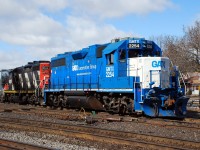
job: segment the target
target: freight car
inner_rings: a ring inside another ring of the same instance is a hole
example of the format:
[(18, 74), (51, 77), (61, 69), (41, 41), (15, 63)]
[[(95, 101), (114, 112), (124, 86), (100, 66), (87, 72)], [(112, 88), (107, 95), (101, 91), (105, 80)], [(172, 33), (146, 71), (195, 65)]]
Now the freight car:
[[(48, 61), (35, 61), (33, 62), (29, 62), (27, 65), (9, 70), (3, 72), (4, 76), (0, 76), (4, 82), (2, 86), (3, 86), (4, 90), (4, 96), (0, 99), (4, 102), (11, 102), (23, 104), (42, 104), (43, 102), (43, 92), (45, 87), (47, 87), (49, 78), (50, 76), (50, 62)], [(7, 76), (4, 75), (6, 74)]]
[(81, 107), (96, 110), (104, 110), (122, 114), (136, 112), (140, 112), (150, 116), (158, 117), (161, 116), (170, 116), (175, 117), (185, 115), (188, 98), (184, 96), (179, 84), (179, 75), (177, 67), (174, 67), (170, 72), (170, 60), (166, 57), (162, 57), (162, 52), (158, 45), (157, 45), (152, 41), (146, 40), (143, 38), (119, 38), (113, 40), (109, 43), (92, 45), (79, 51), (69, 52), (59, 54), (51, 59), (51, 74), (48, 88), (44, 92), (44, 105), (59, 107), (57, 106), (66, 107), (79, 108)]

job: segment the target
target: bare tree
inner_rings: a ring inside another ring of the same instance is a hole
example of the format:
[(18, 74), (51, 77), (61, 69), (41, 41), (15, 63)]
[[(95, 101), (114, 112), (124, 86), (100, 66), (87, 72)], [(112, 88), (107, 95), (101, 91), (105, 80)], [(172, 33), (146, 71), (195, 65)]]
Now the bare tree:
[(180, 70), (184, 73), (191, 72), (196, 72), (194, 71), (200, 72), (200, 21), (196, 21), (194, 25), (190, 27), (184, 28), (184, 36), (180, 37), (171, 36), (169, 35), (165, 36), (151, 37), (151, 39), (155, 41), (161, 48), (163, 51), (163, 55), (170, 58), (171, 61), (173, 65), (179, 66)]
[(186, 48), (190, 56), (190, 59), (194, 61), (194, 64), (192, 65), (196, 65), (193, 67), (195, 67), (194, 71), (196, 71), (200, 72), (200, 21), (196, 21), (194, 25), (195, 26), (187, 27), (189, 28), (184, 28), (184, 32), (185, 34), (183, 38), (183, 40), (184, 40), (186, 44)]
[(187, 46), (187, 43), (181, 38), (176, 38), (172, 36), (169, 36), (165, 38), (164, 43), (164, 48), (163, 55), (169, 57), (173, 65), (179, 66), (180, 70), (184, 73), (189, 72), (193, 72), (196, 68), (196, 64), (194, 60), (190, 58), (193, 56), (189, 53)]

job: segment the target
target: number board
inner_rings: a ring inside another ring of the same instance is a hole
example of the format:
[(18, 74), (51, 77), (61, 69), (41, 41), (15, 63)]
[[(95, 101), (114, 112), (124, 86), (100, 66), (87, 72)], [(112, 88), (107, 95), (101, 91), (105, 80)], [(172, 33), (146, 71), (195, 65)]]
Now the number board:
[(128, 48), (133, 49), (139, 49), (140, 47), (140, 43), (129, 43), (128, 46)]
[(153, 49), (153, 46), (152, 41), (148, 41), (147, 40), (143, 41), (143, 48), (148, 49)]
[(144, 44), (143, 47), (148, 49), (152, 49), (153, 47), (153, 45), (151, 44)]
[(149, 49), (153, 49), (153, 45), (152, 41), (147, 41), (146, 48)]

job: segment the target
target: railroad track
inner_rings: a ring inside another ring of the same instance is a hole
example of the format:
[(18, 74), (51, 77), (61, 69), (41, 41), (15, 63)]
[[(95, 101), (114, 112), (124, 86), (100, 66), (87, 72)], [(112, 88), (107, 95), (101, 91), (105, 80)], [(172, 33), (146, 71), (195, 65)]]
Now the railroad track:
[(0, 149), (3, 150), (51, 150), (51, 148), (42, 147), (37, 145), (28, 144), (15, 141), (8, 140), (2, 139), (0, 139)]
[(137, 123), (149, 125), (154, 125), (167, 128), (177, 128), (189, 130), (198, 130), (196, 131), (200, 130), (200, 124), (196, 122), (181, 121), (175, 120), (171, 120), (167, 119), (169, 120), (161, 119), (143, 119), (141, 120), (136, 120)]
[[(100, 113), (100, 114), (93, 118), (91, 116), (91, 119), (99, 121), (130, 121), (141, 124), (150, 125), (154, 125), (162, 127), (171, 128), (178, 128), (186, 130), (200, 130), (200, 122), (199, 124), (200, 119), (197, 119), (192, 121), (188, 119), (187, 120), (187, 121), (172, 120), (168, 119), (155, 119), (141, 118), (143, 119), (130, 117), (123, 116), (123, 117), (114, 115), (110, 115), (107, 113)], [(32, 114), (40, 116), (51, 117), (63, 120), (84, 120), (86, 116), (87, 116), (92, 113), (87, 112), (83, 112), (71, 110), (60, 111), (58, 110), (40, 109), (42, 108), (37, 109), (33, 107), (33, 108), (13, 109), (5, 109), (4, 111), (17, 113), (18, 114), (24, 114), (28, 115), (29, 113), (30, 115)]]
[(62, 124), (32, 120), (28, 120), (12, 118), (4, 118), (0, 117), (1, 122), (0, 123), (0, 127), (3, 128), (7, 128), (20, 130), (27, 131), (41, 132), (46, 133), (59, 135), (69, 137), (74, 137), (83, 139), (96, 141), (109, 143), (116, 144), (128, 145), (131, 146), (146, 147), (154, 149), (180, 149), (184, 150), (195, 149), (200, 149), (200, 143), (198, 142), (190, 141), (174, 138), (170, 138), (158, 136), (156, 136), (148, 134), (140, 134), (133, 132), (128, 132), (112, 130), (96, 128), (95, 127), (79, 125), (66, 124)]
[(48, 109), (41, 109), (40, 107), (34, 108), (34, 107), (32, 108), (16, 108), (18, 109), (12, 108), (6, 108), (2, 110), (0, 110), (0, 113), (4, 113), (7, 112), (15, 114), (24, 115), (36, 115), (41, 117), (41, 116), (45, 117), (49, 117), (64, 120), (66, 120), (75, 119), (73, 120), (84, 119), (82, 118), (91, 114), (91, 112), (87, 112), (83, 109), (84, 110), (76, 110), (72, 109), (66, 110)]
[[(8, 111), (12, 112), (10, 111), (16, 112), (22, 114), (26, 114), (23, 112), (29, 113), (33, 113), (46, 116), (50, 116), (59, 118), (63, 119), (67, 119), (69, 116), (66, 117), (67, 114), (80, 114), (80, 111), (76, 111), (75, 109), (68, 109), (60, 110), (60, 108), (54, 108), (56, 109), (48, 108), (50, 107), (45, 108), (41, 106), (25, 105), (12, 104), (11, 106), (7, 104), (4, 104), (4, 109), (1, 109), (0, 112)], [(175, 122), (183, 124), (183, 123), (192, 122), (196, 122), (200, 124), (200, 112), (196, 112), (194, 113), (199, 114), (198, 116), (191, 118), (189, 117), (184, 119), (186, 120), (184, 121), (173, 120), (167, 119), (167, 122)], [(98, 118), (105, 119), (105, 115), (106, 113), (108, 117), (109, 115), (109, 113), (102, 112), (104, 113), (103, 117), (100, 115), (100, 117)], [(84, 112), (88, 115), (92, 113), (90, 112)], [(122, 118), (126, 118), (126, 115), (125, 117)], [(112, 115), (110, 115), (110, 116), (114, 116)], [(75, 120), (77, 119), (75, 118), (74, 118)], [(101, 114), (103, 113), (99, 113)]]

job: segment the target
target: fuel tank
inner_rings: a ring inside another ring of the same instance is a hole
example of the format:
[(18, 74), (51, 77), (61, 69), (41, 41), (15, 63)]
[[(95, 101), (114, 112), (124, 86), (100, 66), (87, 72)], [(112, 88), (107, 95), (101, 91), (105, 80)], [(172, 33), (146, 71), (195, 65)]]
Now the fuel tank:
[(81, 108), (88, 109), (97, 110), (101, 111), (99, 110), (104, 110), (104, 108), (101, 102), (94, 97), (92, 96), (86, 97), (88, 96), (68, 96), (67, 99), (67, 105), (72, 108)]

